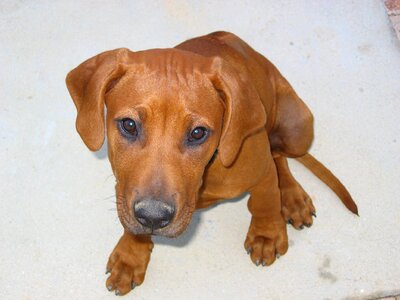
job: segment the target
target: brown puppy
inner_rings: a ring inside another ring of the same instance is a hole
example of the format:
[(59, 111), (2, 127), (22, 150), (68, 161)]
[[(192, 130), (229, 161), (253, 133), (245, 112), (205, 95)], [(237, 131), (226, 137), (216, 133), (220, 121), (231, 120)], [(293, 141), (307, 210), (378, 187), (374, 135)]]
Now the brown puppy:
[[(177, 236), (185, 230), (195, 209), (209, 206), (220, 200), (234, 197), (246, 192), (250, 193), (248, 207), (252, 215), (245, 246), (255, 264), (270, 265), (288, 249), (286, 221), (298, 229), (312, 225), (315, 209), (310, 198), (289, 172), (287, 157), (296, 157), (334, 190), (350, 210), (357, 214), (357, 208), (343, 185), (325, 168), (307, 152), (313, 139), (313, 118), (311, 113), (286, 80), (270, 62), (233, 34), (224, 32), (217, 32), (184, 42), (172, 49), (158, 49), (136, 52), (120, 49), (102, 53), (84, 62), (67, 75), (67, 85), (78, 111), (76, 126), (85, 144), (94, 152), (102, 146), (107, 128), (109, 158), (117, 182), (116, 187), (118, 215), (125, 231), (110, 257), (107, 268), (111, 273), (106, 283), (107, 288), (123, 295), (143, 282), (152, 247), (151, 235)], [(104, 105), (107, 106), (106, 126), (104, 120)]]

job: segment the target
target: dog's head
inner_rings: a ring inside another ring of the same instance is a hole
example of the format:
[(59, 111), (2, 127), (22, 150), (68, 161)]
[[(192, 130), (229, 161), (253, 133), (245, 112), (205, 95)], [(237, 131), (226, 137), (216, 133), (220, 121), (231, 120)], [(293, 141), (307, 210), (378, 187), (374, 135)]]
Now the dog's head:
[[(217, 149), (219, 162), (227, 168), (235, 161), (244, 138), (265, 125), (265, 113), (257, 93), (247, 77), (237, 72), (220, 58), (203, 56), (176, 49), (161, 49), (133, 52), (126, 49), (117, 49), (102, 53), (84, 62), (67, 75), (67, 86), (78, 111), (76, 127), (83, 140), (90, 150), (95, 151), (102, 147), (107, 126), (108, 150), (109, 158), (117, 182), (116, 187), (118, 215), (124, 227), (134, 234), (154, 234), (177, 237), (187, 226), (195, 208), (204, 172)], [(107, 117), (103, 106), (107, 107)]]

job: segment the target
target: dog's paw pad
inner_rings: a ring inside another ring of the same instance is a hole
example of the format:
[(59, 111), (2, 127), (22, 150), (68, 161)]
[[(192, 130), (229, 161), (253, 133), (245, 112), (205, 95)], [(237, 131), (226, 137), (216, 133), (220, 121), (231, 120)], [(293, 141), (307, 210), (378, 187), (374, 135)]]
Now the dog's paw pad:
[(288, 241), (285, 224), (282, 220), (278, 222), (269, 222), (267, 220), (252, 218), (252, 220), (245, 243), (245, 248), (254, 264), (257, 266), (261, 265), (264, 266), (269, 266), (280, 256), (286, 253), (288, 246)]
[(117, 295), (124, 295), (126, 294), (144, 281), (146, 271), (150, 258), (151, 249), (154, 247), (149, 237), (138, 237), (128, 234), (124, 234), (111, 254), (106, 267), (106, 272), (109, 276), (106, 281), (106, 287), (109, 291), (113, 291)]
[(126, 251), (123, 244), (118, 244), (109, 258), (106, 269), (109, 275), (106, 281), (106, 286), (109, 291), (114, 291), (116, 295), (125, 295), (144, 281), (145, 274), (150, 257), (150, 251), (137, 252), (131, 251)]
[(110, 259), (108, 264), (112, 266), (108, 267), (111, 271), (109, 276), (106, 281), (106, 286), (109, 291), (114, 291), (116, 295), (123, 295), (129, 292), (139, 284), (143, 282), (144, 278), (144, 272), (138, 272), (138, 268), (136, 268), (132, 265), (124, 261), (120, 256), (116, 258)]

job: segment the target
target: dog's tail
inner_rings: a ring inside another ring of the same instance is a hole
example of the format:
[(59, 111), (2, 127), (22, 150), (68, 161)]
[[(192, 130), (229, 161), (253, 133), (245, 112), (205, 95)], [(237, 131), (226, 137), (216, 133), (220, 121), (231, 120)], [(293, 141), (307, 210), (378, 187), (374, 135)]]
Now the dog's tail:
[(353, 200), (350, 194), (345, 187), (333, 173), (329, 170), (320, 162), (311, 155), (307, 153), (307, 154), (301, 157), (295, 159), (302, 164), (307, 168), (316, 176), (330, 188), (340, 199), (345, 206), (354, 214), (358, 215), (358, 209), (356, 204)]

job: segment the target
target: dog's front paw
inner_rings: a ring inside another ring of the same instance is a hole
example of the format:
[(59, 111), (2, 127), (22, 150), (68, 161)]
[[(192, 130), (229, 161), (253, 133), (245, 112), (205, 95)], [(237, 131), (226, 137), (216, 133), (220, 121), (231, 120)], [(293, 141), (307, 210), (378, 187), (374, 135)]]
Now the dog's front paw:
[(283, 219), (272, 221), (267, 218), (258, 218), (252, 217), (250, 226), (245, 243), (245, 249), (250, 255), (252, 261), (257, 265), (270, 265), (280, 256), (286, 253), (288, 248), (288, 240), (286, 228), (286, 225)]
[(110, 256), (107, 265), (106, 274), (111, 273), (106, 282), (106, 286), (109, 291), (115, 291), (115, 295), (124, 295), (143, 282), (148, 263), (150, 259), (150, 255), (153, 245), (149, 237), (135, 237), (125, 233), (121, 238), (117, 245)]
[(304, 226), (309, 227), (313, 224), (313, 217), (311, 216), (316, 216), (314, 207), (311, 199), (308, 195), (302, 188), (302, 187), (297, 184), (286, 187), (281, 187), (282, 214), (286, 222), (293, 225), (297, 229), (303, 229)]

